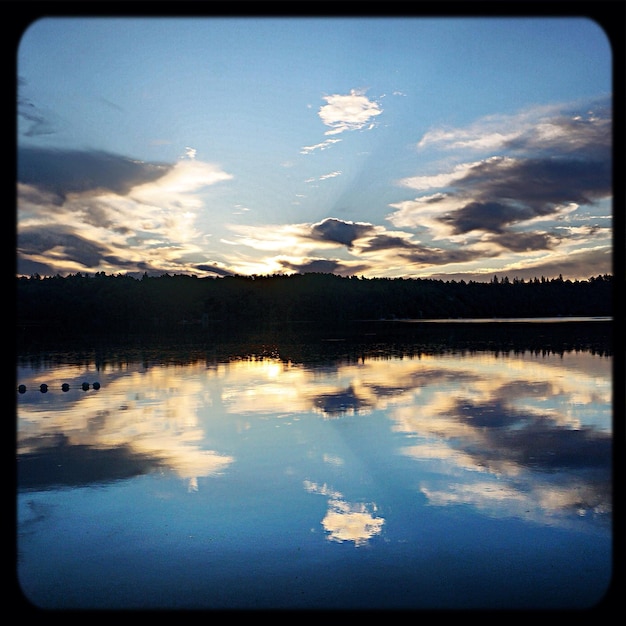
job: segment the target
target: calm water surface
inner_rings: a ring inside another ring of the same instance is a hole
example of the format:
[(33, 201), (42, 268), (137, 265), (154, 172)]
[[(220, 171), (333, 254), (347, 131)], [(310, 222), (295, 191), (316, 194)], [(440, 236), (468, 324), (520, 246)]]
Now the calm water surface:
[(600, 602), (611, 580), (612, 357), (583, 350), (555, 352), (485, 350), (406, 354), (380, 349), (374, 354), (302, 363), (260, 355), (222, 360), (194, 357), (184, 360), (119, 358), (106, 362), (65, 357), (18, 364), (17, 379), (27, 390), (16, 393), (18, 473), (17, 518), (17, 576), (22, 593), (36, 607), (102, 609), (153, 608), (393, 608), (416, 609), (481, 608), (585, 608)]

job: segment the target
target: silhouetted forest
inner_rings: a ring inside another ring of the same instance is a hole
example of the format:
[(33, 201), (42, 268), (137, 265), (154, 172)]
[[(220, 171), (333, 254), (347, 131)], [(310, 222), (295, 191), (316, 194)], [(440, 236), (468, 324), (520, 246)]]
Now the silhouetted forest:
[(579, 281), (539, 278), (527, 281), (494, 276), (490, 282), (445, 281), (429, 279), (373, 278), (346, 277), (317, 273), (244, 277), (201, 278), (184, 275), (166, 275), (138, 279), (125, 275), (110, 275), (100, 272), (91, 277), (80, 273), (66, 276), (17, 278), (17, 312), (18, 340), (27, 334), (44, 332), (62, 336), (72, 333), (164, 334), (206, 330), (216, 326), (263, 327), (291, 322), (314, 322), (326, 324), (348, 323), (355, 320), (532, 317), (577, 316), (612, 316), (613, 276), (603, 275)]

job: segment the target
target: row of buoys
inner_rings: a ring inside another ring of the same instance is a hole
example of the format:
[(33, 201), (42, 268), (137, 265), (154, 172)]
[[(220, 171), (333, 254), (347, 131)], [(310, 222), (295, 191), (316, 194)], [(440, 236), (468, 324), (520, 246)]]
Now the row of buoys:
[[(43, 382), (39, 387), (40, 393), (47, 393), (49, 386)], [(26, 392), (27, 389), (25, 384), (20, 384), (18, 387), (18, 392), (22, 394)], [(84, 382), (80, 385), (83, 391), (87, 391), (90, 387), (90, 385), (88, 382)], [(63, 383), (61, 386), (62, 391), (66, 392), (70, 390), (70, 385), (67, 383)], [(100, 383), (96, 381), (91, 386), (95, 390), (100, 389)]]

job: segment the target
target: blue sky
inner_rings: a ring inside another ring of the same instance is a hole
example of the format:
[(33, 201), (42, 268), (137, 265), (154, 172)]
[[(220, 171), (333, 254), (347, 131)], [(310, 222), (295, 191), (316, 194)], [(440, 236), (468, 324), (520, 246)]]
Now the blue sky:
[(600, 26), (587, 18), (294, 18), (150, 18), (51, 18), (37, 20), (23, 34), (17, 54), (18, 104), (17, 275), (83, 273), (220, 276), (320, 271), (346, 275), (490, 281), (494, 274), (525, 279), (542, 276), (581, 279), (612, 272), (612, 187), (611, 183), (612, 63), (610, 43)]

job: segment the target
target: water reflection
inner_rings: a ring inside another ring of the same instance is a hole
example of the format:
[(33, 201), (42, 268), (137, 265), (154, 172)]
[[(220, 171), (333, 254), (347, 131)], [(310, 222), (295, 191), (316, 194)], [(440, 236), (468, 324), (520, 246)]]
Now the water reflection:
[[(164, 467), (175, 472), (188, 483), (190, 489), (196, 489), (198, 476), (207, 476), (223, 471), (234, 459), (206, 448), (204, 440), (205, 434), (198, 416), (198, 408), (203, 400), (204, 389), (197, 373), (205, 368), (194, 365), (185, 368), (149, 367), (134, 364), (125, 368), (97, 373), (102, 380), (100, 391), (91, 394), (66, 392), (60, 397), (49, 392), (44, 402), (34, 392), (20, 400), (18, 408), (18, 475), (23, 486), (41, 489), (56, 483), (103, 481), (145, 473)], [(46, 372), (47, 379), (66, 380), (86, 377), (84, 371), (77, 372), (75, 367), (60, 366)], [(43, 373), (25, 377), (27, 389), (35, 388)]]
[(325, 484), (321, 485), (305, 480), (303, 484), (306, 491), (310, 493), (323, 495), (328, 498), (328, 510), (322, 521), (322, 525), (328, 534), (327, 538), (332, 541), (341, 542), (347, 541), (353, 542), (355, 546), (364, 546), (369, 539), (380, 533), (385, 520), (375, 515), (377, 508), (375, 504), (359, 503), (353, 503), (347, 502), (341, 493), (330, 488)]
[[(594, 357), (588, 353), (568, 353), (560, 357), (472, 355), (459, 358), (453, 355), (423, 356), (419, 358), (370, 359), (355, 363), (337, 363), (333, 367), (313, 368), (266, 358), (206, 365), (203, 361), (181, 366), (148, 366), (136, 364), (94, 372), (71, 366), (59, 366), (44, 372), (20, 371), (21, 380), (31, 392), (18, 397), (18, 449), (21, 486), (42, 489), (47, 483), (107, 480), (167, 468), (185, 480), (190, 489), (197, 489), (197, 479), (227, 471), (236, 456), (219, 450), (219, 438), (211, 439), (203, 412), (207, 407), (217, 414), (238, 416), (238, 431), (246, 430), (248, 419), (265, 416), (278, 420), (310, 413), (329, 420), (384, 411), (392, 430), (405, 436), (398, 452), (437, 469), (436, 476), (419, 486), (431, 504), (466, 503), (501, 514), (558, 516), (562, 512), (575, 511), (579, 515), (602, 515), (610, 510), (610, 488), (606, 473), (611, 453), (611, 410), (610, 359)], [(97, 393), (80, 391), (75, 381), (99, 377), (102, 387)], [(45, 381), (60, 381), (44, 396), (34, 390)], [(55, 389), (69, 379), (72, 390), (61, 394)]]
[[(309, 580), (302, 572), (327, 570), (337, 557), (323, 550), (344, 550), (373, 559), (367, 567), (392, 573), (402, 563), (402, 589), (416, 589), (437, 604), (426, 578), (438, 550), (448, 553), (456, 543), (460, 554), (476, 553), (477, 519), (512, 524), (510, 543), (520, 542), (521, 523), (531, 536), (537, 527), (575, 536), (561, 576), (574, 576), (580, 553), (580, 535), (606, 538), (611, 528), (612, 358), (581, 351), (557, 354), (483, 352), (371, 357), (314, 365), (269, 358), (237, 359), (223, 363), (200, 358), (185, 364), (138, 363), (18, 366), (18, 380), (27, 390), (16, 394), (20, 549), (29, 586), (46, 585), (38, 572), (58, 560), (74, 573), (78, 562), (54, 553), (64, 524), (71, 528), (65, 540), (80, 556), (88, 541), (85, 532), (75, 532), (73, 517), (84, 524), (85, 506), (69, 504), (80, 487), (108, 487), (89, 496), (100, 530), (87, 526), (99, 538), (93, 551), (93, 579), (100, 580), (99, 564), (112, 560), (110, 571), (133, 586), (137, 573), (112, 557), (121, 550), (141, 551), (124, 563), (162, 553), (159, 563), (195, 563), (176, 571), (154, 563), (150, 581), (160, 572), (174, 596), (190, 582), (183, 570), (201, 572), (206, 582), (200, 597), (208, 597), (221, 585), (214, 566), (232, 568), (230, 582), (252, 577), (251, 561), (270, 578), (285, 576), (286, 563), (296, 579)], [(597, 596), (611, 566), (599, 549), (592, 565), (576, 574), (586, 586), (585, 572), (595, 572), (588, 594)], [(530, 541), (519, 558), (535, 563), (546, 557)], [(499, 554), (508, 554), (505, 540), (497, 533), (484, 539)], [(440, 576), (459, 576), (465, 556)], [(315, 594), (329, 593), (330, 583), (320, 582)], [(99, 381), (100, 388), (81, 389), (83, 381)], [(535, 566), (515, 563), (521, 577)], [(128, 490), (135, 494), (119, 519)], [(100, 605), (119, 606), (107, 596)], [(550, 552), (568, 543), (558, 540)]]
[[(403, 453), (413, 458), (438, 463), (438, 478), (421, 484), (420, 488), (431, 504), (442, 505), (465, 503), (487, 511), (492, 515), (514, 515), (526, 517), (541, 517), (542, 522), (555, 523), (562, 514), (605, 516), (611, 509), (611, 494), (607, 474), (612, 451), (610, 406), (611, 392), (608, 365), (584, 355), (566, 355), (560, 360), (491, 359), (484, 357), (472, 360), (472, 368), (460, 368), (457, 361), (440, 359), (425, 390), (430, 399), (417, 406), (397, 406), (390, 414), (396, 430), (418, 440), (415, 444), (404, 447)], [(453, 390), (444, 382), (451, 379), (455, 381)]]

